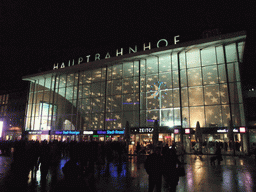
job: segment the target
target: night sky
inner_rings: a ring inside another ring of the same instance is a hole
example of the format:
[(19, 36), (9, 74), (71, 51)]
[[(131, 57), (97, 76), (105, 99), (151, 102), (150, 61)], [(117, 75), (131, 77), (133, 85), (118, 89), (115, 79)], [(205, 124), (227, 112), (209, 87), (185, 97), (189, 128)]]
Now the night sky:
[(252, 69), (255, 63), (255, 36), (253, 28), (255, 27), (255, 7), (252, 1), (240, 1), (244, 4), (223, 1), (223, 4), (211, 3), (188, 3), (183, 1), (176, 3), (163, 4), (158, 1), (118, 1), (118, 3), (110, 3), (107, 1), (86, 1), (82, 4), (78, 4), (73, 1), (24, 1), (4, 0), (2, 2), (0, 15), (1, 31), (0, 39), (1, 59), (0, 90), (10, 90), (22, 88), (24, 86), (21, 80), (23, 76), (45, 71), (52, 70), (54, 63), (59, 63), (66, 62), (71, 59), (76, 59), (97, 53), (105, 54), (109, 51), (114, 53), (116, 49), (132, 47), (135, 45), (142, 46), (142, 44), (150, 42), (155, 43), (160, 39), (164, 38), (170, 40), (176, 35), (180, 35), (180, 42), (201, 38), (203, 31), (218, 28), (222, 34), (232, 32), (246, 30), (250, 39), (248, 55), (247, 67), (242, 70), (246, 77), (246, 81), (256, 84), (253, 78), (255, 73)]

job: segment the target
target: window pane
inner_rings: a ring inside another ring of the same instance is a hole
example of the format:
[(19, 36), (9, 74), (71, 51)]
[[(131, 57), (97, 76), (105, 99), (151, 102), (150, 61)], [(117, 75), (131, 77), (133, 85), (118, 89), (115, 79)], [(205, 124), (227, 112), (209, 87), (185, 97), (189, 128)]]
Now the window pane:
[(180, 105), (179, 90), (180, 89), (174, 89), (173, 92), (173, 101), (174, 107), (179, 107)]
[(222, 114), (223, 122), (223, 126), (227, 127), (228, 126), (228, 122), (230, 118), (230, 112), (229, 105), (222, 105)]
[(207, 106), (205, 107), (206, 115), (206, 126), (209, 127), (221, 127), (222, 125), (221, 111), (221, 107), (220, 105), (216, 105), (214, 106)]
[(185, 70), (181, 70), (180, 72), (180, 76), (181, 80), (180, 79), (181, 83), (181, 87), (187, 87), (187, 77), (186, 68)]
[(199, 51), (198, 49), (194, 49), (192, 50), (191, 50), (187, 52), (186, 51), (187, 64), (187, 68), (191, 68), (200, 66), (200, 56)]
[(111, 112), (115, 112), (122, 111), (123, 108), (121, 107), (123, 106), (122, 99), (122, 95), (116, 95), (111, 98), (113, 98), (111, 104), (112, 109)]
[(158, 58), (156, 57), (151, 57), (147, 58), (146, 62), (147, 62), (146, 64), (147, 74), (153, 74), (158, 73)]
[(140, 86), (141, 92), (146, 92), (147, 89), (145, 88), (147, 88), (146, 83), (146, 77), (141, 77), (140, 80)]
[(164, 54), (166, 55), (160, 55), (159, 58), (159, 73), (164, 72), (171, 71), (171, 56), (168, 54)]
[(192, 106), (203, 105), (203, 88), (201, 87), (192, 87), (194, 88), (189, 88), (189, 106)]
[(224, 58), (223, 47), (221, 46), (217, 47), (216, 48), (217, 56), (217, 60), (218, 64), (225, 63), (224, 60)]
[(105, 104), (104, 98), (100, 97), (96, 98), (92, 98), (91, 100), (92, 104), (91, 102), (92, 108), (92, 112), (95, 113), (103, 112), (104, 110), (104, 102)]
[(187, 88), (182, 88), (181, 91), (182, 104), (183, 108), (184, 106), (188, 106), (188, 93)]
[(174, 118), (173, 110), (172, 108), (170, 109), (161, 110), (161, 119), (160, 123), (161, 121), (161, 126), (164, 126), (173, 127), (174, 125), (173, 117)]
[(156, 97), (156, 95), (149, 92), (147, 94), (147, 109), (159, 109), (159, 99), (157, 95)]
[(122, 69), (123, 65), (121, 64), (117, 65), (116, 65), (112, 67), (112, 79), (118, 79), (122, 78), (122, 74), (123, 70)]
[(178, 70), (178, 57), (177, 53), (172, 53), (172, 70)]
[(196, 126), (197, 121), (199, 121), (200, 125), (200, 127), (205, 127), (205, 120), (204, 111), (204, 107), (190, 107), (190, 127), (195, 128)]
[(173, 71), (173, 88), (178, 88), (179, 86), (179, 80), (178, 71)]
[(218, 83), (218, 77), (217, 70), (217, 66), (215, 65), (216, 66), (211, 66), (203, 67), (203, 83), (206, 84), (214, 84)]
[(158, 85), (156, 85), (156, 82), (158, 82), (158, 75), (154, 75), (154, 77), (152, 74), (151, 76), (147, 76), (147, 87), (146, 85), (147, 89), (147, 93), (149, 91), (155, 91), (153, 92), (158, 91)]
[(146, 117), (147, 121), (147, 126), (152, 127), (153, 127), (154, 123), (155, 120), (159, 120), (160, 119), (159, 116), (159, 110), (149, 110), (151, 111), (147, 111), (147, 119)]
[(122, 127), (122, 113), (113, 113), (112, 116), (113, 121), (112, 126), (113, 124), (113, 129), (121, 129)]
[(165, 90), (167, 91), (162, 91), (161, 94), (162, 95), (161, 102), (161, 106), (162, 110), (164, 108), (168, 108), (173, 107), (173, 101), (172, 94), (172, 90)]
[(133, 75), (133, 62), (128, 62), (123, 64), (124, 72), (124, 77), (132, 77)]
[(216, 58), (215, 47), (211, 47), (201, 50), (202, 65), (205, 66), (205, 65), (209, 65), (216, 64)]
[(227, 45), (225, 47), (226, 57), (227, 63), (232, 62), (238, 61), (237, 60), (236, 45), (234, 42), (233, 44)]
[(146, 73), (146, 60), (141, 60), (140, 62), (141, 68), (140, 66), (141, 73), (140, 71), (141, 74), (139, 75), (145, 75)]
[(202, 85), (202, 81), (201, 68), (194, 68), (192, 69), (188, 69), (187, 74), (188, 72), (188, 86), (193, 86)]
[(228, 104), (228, 100), (229, 102), (228, 97), (228, 93), (227, 84), (220, 84), (220, 89), (221, 103), (224, 104)]
[(180, 69), (185, 69), (186, 67), (186, 65), (185, 60), (186, 62), (185, 57), (185, 52), (184, 51), (180, 53), (179, 56)]
[(139, 76), (139, 61), (134, 61), (134, 76)]
[(207, 105), (211, 105), (220, 104), (219, 90), (219, 86), (217, 85), (213, 85), (211, 86), (205, 86), (204, 95), (205, 93), (205, 104)]
[(245, 42), (239, 42), (238, 45), (239, 59), (240, 62), (244, 61), (243, 60), (244, 50)]
[(94, 113), (96, 114), (92, 114), (91, 121), (92, 126), (90, 127), (93, 129), (103, 129), (104, 125), (104, 114), (100, 113)]
[(172, 88), (172, 81), (171, 72), (169, 72), (165, 73), (159, 74), (159, 82), (162, 83), (160, 87), (161, 90), (168, 89)]
[(186, 108), (182, 108), (182, 112), (183, 124), (183, 128), (187, 128), (190, 127), (189, 120), (189, 108), (185, 107)]
[(134, 94), (129, 94), (122, 96), (124, 97), (123, 101), (124, 101), (123, 103), (124, 111), (129, 111), (133, 110), (134, 104), (135, 106), (135, 101)]
[(111, 94), (114, 95), (121, 94), (122, 90), (122, 81), (120, 80), (114, 80), (112, 81), (113, 83), (113, 89)]
[(219, 80), (220, 83), (226, 83), (227, 80), (226, 75), (226, 71), (224, 63), (223, 65), (218, 65)]

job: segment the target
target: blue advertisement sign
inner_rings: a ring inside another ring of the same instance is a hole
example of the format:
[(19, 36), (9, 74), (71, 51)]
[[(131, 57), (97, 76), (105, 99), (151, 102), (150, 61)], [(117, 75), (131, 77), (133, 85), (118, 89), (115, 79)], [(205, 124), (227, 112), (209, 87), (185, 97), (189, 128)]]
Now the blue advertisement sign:
[(100, 130), (96, 132), (98, 133), (96, 134), (101, 135), (119, 135), (124, 134), (124, 130)]

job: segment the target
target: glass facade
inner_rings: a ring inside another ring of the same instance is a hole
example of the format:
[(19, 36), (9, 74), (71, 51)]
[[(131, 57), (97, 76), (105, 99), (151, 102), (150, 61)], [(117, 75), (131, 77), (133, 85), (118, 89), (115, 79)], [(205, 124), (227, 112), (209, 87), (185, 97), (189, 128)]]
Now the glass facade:
[[(146, 56), (136, 57), (131, 56), (126, 60), (120, 60), (90, 69), (86, 68), (86, 62), (83, 69), (69, 70), (73, 67), (65, 68), (62, 73), (57, 70), (46, 75), (40, 75), (25, 79), (31, 82), (25, 127), (26, 131), (33, 130), (107, 130), (123, 129), (128, 121), (131, 127), (153, 127), (154, 120), (159, 120), (159, 126), (167, 126), (171, 128), (179, 126), (183, 128), (195, 128), (198, 120), (202, 128), (219, 127), (228, 127), (228, 121), (232, 116), (233, 126), (245, 126), (245, 119), (239, 69), (242, 60), (244, 45), (244, 39), (239, 39), (228, 42), (204, 43), (186, 47), (172, 48), (162, 51), (155, 52)], [(102, 64), (108, 60), (101, 60)]]

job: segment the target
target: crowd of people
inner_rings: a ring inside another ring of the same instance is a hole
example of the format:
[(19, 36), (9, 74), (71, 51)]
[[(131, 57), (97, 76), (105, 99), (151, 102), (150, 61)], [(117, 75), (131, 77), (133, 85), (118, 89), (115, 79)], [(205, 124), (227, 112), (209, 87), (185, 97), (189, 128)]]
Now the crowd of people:
[(176, 191), (176, 186), (178, 185), (179, 177), (177, 166), (182, 166), (182, 164), (179, 160), (176, 154), (175, 145), (171, 148), (169, 148), (167, 144), (162, 148), (163, 147), (158, 147), (154, 148), (154, 152), (148, 156), (144, 164), (147, 174), (148, 172), (149, 178), (149, 192), (153, 192), (156, 187), (156, 192), (161, 192), (162, 184), (162, 176), (164, 179), (165, 185), (164, 183), (165, 188), (169, 191)]
[[(64, 184), (75, 182), (75, 184), (67, 186), (73, 186), (72, 191), (74, 190), (74, 186), (78, 187), (80, 179), (81, 180), (80, 184), (89, 184), (86, 188), (88, 191), (94, 186), (90, 186), (90, 182), (87, 181), (94, 172), (94, 164), (104, 165), (106, 160), (108, 162), (116, 161), (123, 162), (126, 158), (126, 146), (124, 142), (98, 142), (94, 141), (90, 142), (79, 142), (75, 141), (65, 142), (60, 142), (56, 140), (50, 142), (44, 141), (40, 142), (36, 141), (31, 141), (21, 140), (8, 143), (8, 148), (6, 147), (1, 151), (6, 154), (12, 156), (11, 171), (13, 175), (13, 180), (15, 180), (15, 185), (10, 186), (19, 189), (26, 189), (30, 171), (32, 171), (32, 180), (35, 179), (36, 170), (40, 169), (41, 173), (41, 184), (43, 188), (46, 185), (47, 175), (50, 171), (51, 175), (51, 181), (53, 185), (60, 186), (65, 186)], [(65, 165), (62, 170), (64, 174), (64, 179), (62, 185), (59, 185), (57, 179), (57, 171), (61, 158), (66, 158), (70, 160)], [(61, 189), (60, 187), (54, 187), (52, 191), (57, 191)]]

